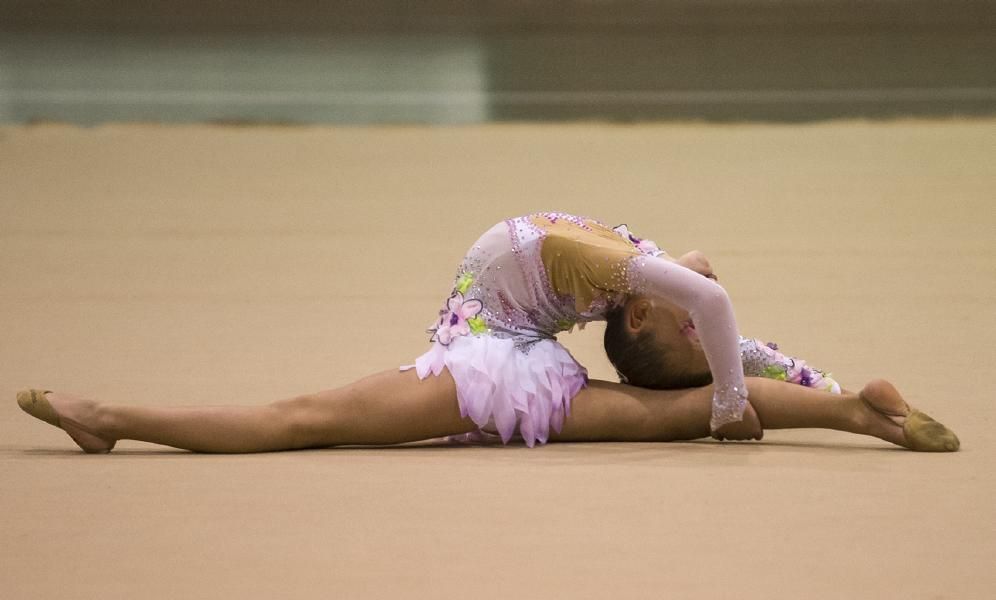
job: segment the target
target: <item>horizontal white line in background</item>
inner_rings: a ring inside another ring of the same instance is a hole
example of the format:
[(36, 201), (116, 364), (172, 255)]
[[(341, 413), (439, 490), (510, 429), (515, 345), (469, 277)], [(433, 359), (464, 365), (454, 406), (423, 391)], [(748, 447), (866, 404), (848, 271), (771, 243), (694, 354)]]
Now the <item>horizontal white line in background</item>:
[(0, 102), (7, 101), (53, 104), (88, 103), (111, 104), (147, 104), (314, 105), (477, 105), (484, 100), (490, 104), (533, 104), (556, 105), (585, 104), (731, 104), (869, 102), (874, 103), (960, 101), (996, 101), (996, 87), (971, 88), (875, 88), (820, 90), (789, 90), (623, 91), (531, 91), (527, 92), (447, 91), (420, 92), (416, 91), (276, 91), (144, 90), (26, 89), (0, 90)]

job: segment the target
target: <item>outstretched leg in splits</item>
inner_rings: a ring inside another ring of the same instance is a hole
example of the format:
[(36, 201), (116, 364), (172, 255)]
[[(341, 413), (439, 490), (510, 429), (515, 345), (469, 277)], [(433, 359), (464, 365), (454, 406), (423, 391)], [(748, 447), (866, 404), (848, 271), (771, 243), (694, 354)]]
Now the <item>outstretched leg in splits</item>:
[[(476, 424), (460, 414), (455, 384), (448, 372), (420, 381), (413, 371), (401, 372), (390, 370), (342, 387), (257, 406), (149, 407), (102, 403), (56, 392), (19, 394), (18, 401), (26, 411), (64, 429), (86, 452), (108, 452), (119, 439), (132, 439), (200, 452), (223, 453), (259, 452), (350, 445), (390, 445), (476, 431)], [(712, 386), (674, 391), (651, 390), (594, 380), (573, 399), (571, 412), (560, 433), (551, 435), (551, 441), (675, 441), (709, 437)], [(877, 437), (903, 447), (916, 446), (904, 431), (903, 420), (911, 413), (900, 395), (888, 382), (872, 382), (859, 393), (832, 394), (772, 380), (748, 378), (750, 400), (764, 429), (825, 428)], [(944, 450), (956, 450), (957, 437), (942, 443)]]

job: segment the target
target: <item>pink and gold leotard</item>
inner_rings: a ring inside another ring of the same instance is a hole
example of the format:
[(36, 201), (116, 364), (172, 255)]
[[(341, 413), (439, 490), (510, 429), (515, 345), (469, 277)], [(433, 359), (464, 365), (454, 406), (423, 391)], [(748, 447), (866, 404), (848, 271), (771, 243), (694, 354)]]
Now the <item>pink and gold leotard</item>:
[(451, 294), (430, 329), (432, 348), (416, 360), (415, 367), (422, 378), (448, 367), (456, 382), (461, 411), (481, 427), (494, 426), (506, 442), (517, 426), (527, 444), (546, 441), (551, 424), (558, 432), (574, 395), (587, 382), (585, 371), (556, 340), (556, 334), (587, 322), (604, 319), (607, 312), (633, 293), (663, 298), (690, 313), (715, 382), (711, 428), (741, 419), (747, 398), (735, 319), (729, 297), (717, 283), (667, 259), (654, 243), (637, 238), (623, 226), (614, 229), (594, 220), (561, 213), (539, 213), (507, 220), (492, 227), (474, 243), (459, 266)]

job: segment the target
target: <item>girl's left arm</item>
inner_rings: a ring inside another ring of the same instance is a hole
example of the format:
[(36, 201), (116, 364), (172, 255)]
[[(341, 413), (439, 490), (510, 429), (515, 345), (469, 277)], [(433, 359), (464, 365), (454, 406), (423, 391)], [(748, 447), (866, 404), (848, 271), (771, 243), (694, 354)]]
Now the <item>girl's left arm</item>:
[(809, 365), (805, 360), (783, 354), (776, 344), (752, 338), (740, 338), (740, 350), (743, 367), (746, 376), (764, 377), (788, 382), (840, 395), (842, 389), (830, 374)]

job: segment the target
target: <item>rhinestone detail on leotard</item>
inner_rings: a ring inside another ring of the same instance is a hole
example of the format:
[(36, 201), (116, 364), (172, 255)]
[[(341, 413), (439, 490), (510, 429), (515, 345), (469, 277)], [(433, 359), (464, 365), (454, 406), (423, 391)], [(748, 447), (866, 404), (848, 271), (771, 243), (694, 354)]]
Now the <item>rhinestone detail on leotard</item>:
[[(531, 345), (540, 339), (555, 339), (555, 335), (594, 320), (600, 320), (626, 296), (623, 292), (598, 294), (585, 310), (577, 310), (573, 296), (559, 294), (553, 289), (541, 255), (541, 249), (547, 234), (542, 222), (554, 224), (563, 221), (589, 233), (594, 220), (564, 213), (543, 212), (507, 220), (491, 229), (473, 245), (457, 269), (455, 283), (470, 278), (474, 282), (463, 292), (467, 300), (478, 299), (484, 304), (479, 316), (487, 328), (482, 334), (514, 339), (521, 350), (528, 351)], [(623, 291), (627, 280), (625, 265), (606, 267), (616, 269), (612, 279)], [(620, 238), (635, 244), (640, 242), (626, 231), (616, 231)]]

